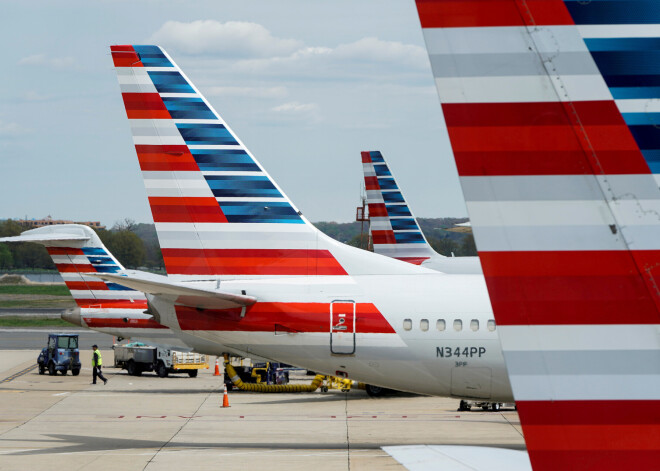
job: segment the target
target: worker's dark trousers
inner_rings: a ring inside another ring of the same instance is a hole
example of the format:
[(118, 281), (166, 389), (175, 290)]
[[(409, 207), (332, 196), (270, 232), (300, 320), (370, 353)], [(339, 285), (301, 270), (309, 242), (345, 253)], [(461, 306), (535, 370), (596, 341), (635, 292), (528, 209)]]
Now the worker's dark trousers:
[(93, 384), (96, 384), (97, 378), (97, 376), (103, 381), (105, 382), (106, 380), (101, 371), (101, 366), (97, 366), (99, 367), (93, 367)]

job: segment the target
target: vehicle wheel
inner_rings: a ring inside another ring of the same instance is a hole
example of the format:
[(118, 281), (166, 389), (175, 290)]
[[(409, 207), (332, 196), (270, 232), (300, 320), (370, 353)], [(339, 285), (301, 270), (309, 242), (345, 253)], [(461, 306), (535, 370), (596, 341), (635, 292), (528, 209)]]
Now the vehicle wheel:
[(327, 393), (328, 392), (328, 388), (327, 386), (323, 386), (322, 385), (321, 390), (323, 393)]
[(72, 375), (74, 376), (78, 376), (80, 372), (80, 369), (72, 369)]
[(129, 360), (127, 364), (127, 371), (128, 375), (135, 376), (137, 371), (137, 366), (133, 360)]
[(159, 377), (164, 378), (168, 376), (168, 371), (166, 367), (162, 361), (158, 363), (158, 364), (156, 372)]
[(483, 407), (482, 405), (482, 410), (486, 411), (489, 410), (489, 406), (488, 405), (484, 405)]
[(188, 373), (189, 377), (193, 378), (197, 377), (198, 373), (198, 370), (194, 369), (195, 370), (189, 370)]
[(459, 404), (458, 412), (459, 411), (470, 411), (471, 409), (471, 407), (467, 401), (463, 400), (461, 400)]
[(500, 409), (500, 404), (498, 403), (492, 403), (491, 406), (492, 411), (499, 411)]
[(55, 364), (52, 362), (50, 362), (48, 366), (48, 371), (50, 376), (54, 376), (56, 375), (56, 371)]
[(367, 393), (370, 397), (381, 397), (385, 395), (388, 389), (377, 386), (367, 384), (365, 388)]
[(44, 375), (45, 373), (45, 365), (44, 367), (43, 363), (39, 363), (38, 366), (38, 371), (40, 375)]

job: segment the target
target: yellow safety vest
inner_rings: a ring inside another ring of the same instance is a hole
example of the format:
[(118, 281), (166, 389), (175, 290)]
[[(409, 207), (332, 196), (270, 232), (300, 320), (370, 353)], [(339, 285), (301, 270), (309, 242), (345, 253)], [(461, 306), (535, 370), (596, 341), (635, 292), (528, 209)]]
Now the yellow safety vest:
[(99, 349), (98, 349), (93, 352), (92, 362), (92, 366), (94, 367), (101, 366), (102, 364), (102, 357), (101, 353)]

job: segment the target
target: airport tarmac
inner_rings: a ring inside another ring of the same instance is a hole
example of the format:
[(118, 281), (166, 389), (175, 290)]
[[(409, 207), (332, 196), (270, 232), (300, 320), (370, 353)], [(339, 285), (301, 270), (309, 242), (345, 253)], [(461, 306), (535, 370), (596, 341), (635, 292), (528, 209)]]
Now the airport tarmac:
[(402, 394), (376, 399), (369, 398), (363, 391), (293, 394), (261, 394), (233, 391), (229, 393), (230, 408), (222, 409), (222, 377), (213, 376), (212, 369), (202, 370), (196, 379), (181, 374), (162, 379), (146, 372), (142, 377), (130, 377), (124, 371), (107, 367), (113, 364), (112, 349), (102, 348), (107, 384), (91, 385), (91, 353), (87, 348), (81, 351), (82, 371), (79, 377), (39, 375), (34, 367), (38, 350), (0, 349), (0, 470), (45, 469), (102, 469), (146, 470), (219, 469), (331, 469), (335, 470), (404, 469), (379, 447), (387, 445), (422, 444), (456, 444), (481, 445), (525, 449), (516, 411), (487, 412), (479, 411), (456, 413), (458, 400)]

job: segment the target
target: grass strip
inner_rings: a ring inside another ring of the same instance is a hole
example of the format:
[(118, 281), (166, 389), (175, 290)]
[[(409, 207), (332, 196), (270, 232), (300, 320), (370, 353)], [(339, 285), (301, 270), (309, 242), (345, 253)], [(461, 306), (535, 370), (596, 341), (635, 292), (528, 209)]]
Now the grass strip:
[(0, 285), (0, 296), (3, 294), (15, 294), (38, 295), (65, 296), (70, 297), (70, 292), (66, 285)]
[(59, 318), (41, 318), (14, 316), (2, 316), (0, 319), (0, 327), (58, 327), (77, 328), (74, 325)]

